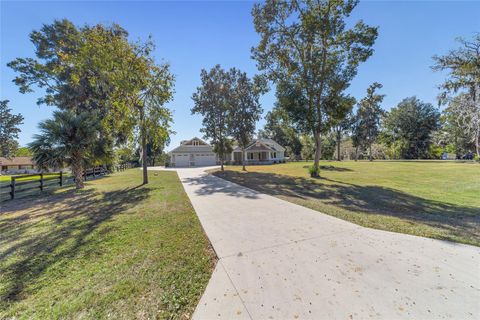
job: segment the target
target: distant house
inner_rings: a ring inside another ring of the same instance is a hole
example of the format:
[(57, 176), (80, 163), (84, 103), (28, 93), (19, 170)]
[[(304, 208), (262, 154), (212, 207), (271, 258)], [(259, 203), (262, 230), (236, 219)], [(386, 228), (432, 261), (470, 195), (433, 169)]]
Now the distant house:
[(217, 157), (213, 150), (212, 146), (202, 140), (195, 137), (191, 139), (180, 142), (182, 143), (178, 147), (169, 152), (170, 158), (170, 166), (175, 167), (184, 167), (207, 166), (212, 166), (217, 164)]
[(26, 173), (34, 172), (36, 168), (35, 163), (32, 158), (27, 156), (28, 157), (13, 157), (9, 159), (4, 157), (0, 157), (0, 162), (1, 170), (2, 174), (7, 173), (23, 173), (28, 172)]
[[(196, 137), (189, 140), (182, 141), (180, 146), (169, 152), (170, 160), (170, 166), (175, 167), (212, 166), (219, 164), (219, 159), (217, 154), (213, 150), (213, 146)], [(237, 146), (234, 146), (232, 153), (225, 156), (225, 163), (240, 164), (243, 156), (246, 164), (270, 164), (284, 162), (285, 158), (284, 155), (285, 149), (273, 140), (269, 139), (256, 139), (247, 146), (244, 152)]]
[(227, 160), (236, 164), (241, 164), (242, 158), (244, 158), (246, 164), (270, 164), (284, 162), (285, 160), (285, 148), (284, 148), (272, 139), (256, 139), (251, 142), (244, 150), (243, 155), (240, 146), (235, 146), (231, 155), (227, 156)]

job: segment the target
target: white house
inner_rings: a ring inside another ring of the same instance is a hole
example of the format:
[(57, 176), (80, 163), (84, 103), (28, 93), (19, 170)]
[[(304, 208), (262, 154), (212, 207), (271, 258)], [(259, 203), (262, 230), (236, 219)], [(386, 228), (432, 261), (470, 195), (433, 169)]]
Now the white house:
[(211, 166), (217, 164), (217, 157), (213, 150), (212, 146), (208, 144), (204, 141), (195, 137), (190, 140), (182, 141), (179, 147), (176, 148), (169, 152), (170, 158), (170, 165), (173, 167), (183, 167), (206, 166)]
[[(180, 146), (169, 152), (170, 158), (170, 166), (175, 167), (213, 166), (219, 164), (218, 156), (213, 152), (213, 147), (201, 139), (195, 137), (190, 140), (182, 141)], [(242, 150), (235, 145), (231, 154), (226, 155), (225, 159), (225, 163), (240, 164), (243, 155), (246, 164), (271, 164), (285, 161), (284, 155), (285, 149), (273, 140), (269, 139), (256, 139), (245, 148), (245, 151), (242, 155)]]
[(286, 149), (284, 148), (272, 139), (256, 139), (251, 142), (245, 149), (243, 155), (240, 146), (235, 146), (231, 155), (226, 159), (236, 164), (240, 164), (243, 156), (246, 164), (270, 164), (284, 162), (285, 158), (284, 154)]

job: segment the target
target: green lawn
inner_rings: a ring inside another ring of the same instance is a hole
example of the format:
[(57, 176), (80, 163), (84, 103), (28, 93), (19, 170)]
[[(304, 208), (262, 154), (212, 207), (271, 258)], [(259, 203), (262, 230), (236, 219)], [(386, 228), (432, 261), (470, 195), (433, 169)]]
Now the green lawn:
[(433, 161), (361, 161), (329, 162), (323, 161), (320, 179), (310, 179), (307, 168), (311, 163), (300, 162), (263, 166), (247, 166), (248, 173), (242, 173), (239, 166), (228, 167), (224, 173), (218, 171), (213, 174), (263, 192), (363, 226), (391, 231), (447, 240), (480, 246), (480, 164), (468, 163)]
[(127, 319), (137, 318), (186, 319), (190, 317), (208, 281), (215, 262), (215, 257), (193, 209), (175, 172), (149, 173), (150, 185), (141, 186), (141, 170), (133, 169), (96, 180), (87, 182), (87, 189), (76, 193), (72, 188), (60, 190), (56, 194), (0, 203), (0, 319), (7, 318), (33, 319), (83, 318), (96, 319), (100, 318)]

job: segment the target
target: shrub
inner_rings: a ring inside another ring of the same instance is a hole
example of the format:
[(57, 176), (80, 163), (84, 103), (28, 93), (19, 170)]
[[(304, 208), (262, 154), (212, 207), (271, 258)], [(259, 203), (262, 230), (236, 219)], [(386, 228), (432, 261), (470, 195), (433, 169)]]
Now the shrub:
[(309, 166), (308, 169), (311, 177), (318, 177), (319, 175), (319, 171), (320, 171), (319, 167), (311, 166)]

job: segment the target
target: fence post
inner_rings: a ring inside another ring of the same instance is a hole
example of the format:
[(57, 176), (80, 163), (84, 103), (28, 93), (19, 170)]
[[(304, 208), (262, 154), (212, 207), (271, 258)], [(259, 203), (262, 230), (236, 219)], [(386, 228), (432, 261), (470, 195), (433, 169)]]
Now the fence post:
[(43, 173), (40, 173), (40, 190), (43, 191), (44, 186)]
[(63, 173), (61, 170), (59, 173), (59, 185), (62, 186), (63, 186)]
[(13, 177), (11, 177), (11, 185), (10, 183), (11, 190), (10, 195), (12, 200), (13, 199), (15, 198), (15, 178)]
[(95, 165), (93, 168), (93, 179), (97, 178), (96, 177), (95, 170)]

